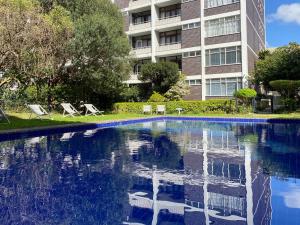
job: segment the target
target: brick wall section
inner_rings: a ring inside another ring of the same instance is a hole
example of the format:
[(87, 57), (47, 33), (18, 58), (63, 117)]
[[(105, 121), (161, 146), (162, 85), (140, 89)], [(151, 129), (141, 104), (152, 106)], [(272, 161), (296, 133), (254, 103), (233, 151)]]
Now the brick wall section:
[(240, 3), (234, 3), (236, 4), (231, 4), (218, 7), (211, 8), (205, 9), (204, 14), (206, 16), (216, 15), (218, 14), (230, 12), (238, 10), (240, 10)]
[(126, 8), (129, 6), (129, 1), (131, 0), (115, 0), (115, 4), (121, 9)]
[(255, 63), (258, 58), (251, 50), (251, 48), (250, 50), (248, 46), (248, 70), (250, 75), (254, 70), (255, 64)]
[(201, 75), (202, 71), (201, 70), (201, 57), (191, 57), (189, 58), (183, 58), (182, 61), (182, 72), (186, 75)]
[(196, 85), (194, 86), (190, 86), (190, 94), (183, 97), (184, 100), (202, 100), (202, 86), (200, 85)]
[(209, 45), (216, 44), (232, 42), (241, 41), (241, 34), (239, 33), (235, 33), (237, 34), (233, 34), (220, 36), (205, 38), (205, 45)]
[[(207, 67), (205, 68), (206, 74), (206, 75), (213, 74), (230, 73), (242, 72), (242, 65), (240, 64), (234, 64), (232, 65), (215, 66)], [(208, 76), (207, 78), (209, 78)]]
[(201, 44), (201, 29), (199, 28), (196, 28), (194, 29), (183, 30), (182, 33), (182, 48), (186, 48), (200, 46)]
[(181, 8), (181, 16), (182, 20), (186, 20), (198, 18), (200, 17), (200, 0), (193, 0), (188, 2), (182, 3)]
[[(253, 0), (253, 1), (248, 1), (247, 2), (247, 25), (248, 43), (255, 52), (257, 52), (259, 48), (259, 46), (255, 46), (254, 42), (255, 43), (259, 43), (260, 46), (264, 46), (265, 35), (264, 22), (264, 17), (263, 0)], [(254, 1), (254, 5), (253, 2)]]
[(258, 53), (264, 46), (264, 38), (262, 41), (259, 37), (255, 31), (255, 30), (249, 21), (248, 19), (247, 21), (247, 40), (248, 44), (252, 49), (254, 52)]
[(124, 15), (126, 16), (123, 16), (124, 22), (124, 30), (125, 32), (129, 30), (129, 24), (130, 24), (129, 20), (129, 16), (128, 15)]

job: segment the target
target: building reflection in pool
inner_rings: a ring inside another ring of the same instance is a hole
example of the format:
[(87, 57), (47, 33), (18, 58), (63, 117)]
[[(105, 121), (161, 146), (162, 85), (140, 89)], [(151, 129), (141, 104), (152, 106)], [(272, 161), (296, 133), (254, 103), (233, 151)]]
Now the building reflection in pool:
[(300, 132), (298, 126), (280, 125), (212, 123), (180, 121), (161, 121), (121, 127), (79, 132), (70, 135), (56, 134), (48, 136), (27, 138), (0, 142), (0, 217), (4, 224), (60, 224), (188, 224), (235, 224), (271, 224), (272, 209), (271, 204), (271, 176), (275, 175), (287, 178), (298, 178), (300, 169), (298, 163), (283, 164), (292, 158), (297, 161), (300, 157), (294, 149), (299, 149)]

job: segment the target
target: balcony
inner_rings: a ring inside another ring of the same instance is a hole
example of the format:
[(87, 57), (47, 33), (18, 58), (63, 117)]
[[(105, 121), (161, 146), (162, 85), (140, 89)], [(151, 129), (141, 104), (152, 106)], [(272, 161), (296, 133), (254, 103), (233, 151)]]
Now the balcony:
[(151, 56), (151, 52), (152, 50), (151, 46), (147, 46), (143, 47), (135, 48), (131, 51), (131, 54), (135, 56), (136, 58), (140, 58), (149, 57)]
[(158, 46), (156, 50), (156, 54), (159, 55), (169, 55), (181, 53), (181, 43), (169, 43), (171, 44), (162, 45)]
[(172, 26), (172, 27), (175, 26), (180, 26), (181, 24), (181, 15), (177, 15), (172, 17), (168, 17), (160, 18), (161, 19), (157, 20), (156, 25), (157, 28), (162, 28)]
[(146, 32), (151, 30), (151, 21), (148, 21), (144, 23), (134, 24), (130, 24), (128, 33), (130, 34), (141, 33)]
[(132, 10), (145, 7), (148, 6), (152, 5), (151, 4), (151, 0), (130, 0), (129, 5), (129, 9)]

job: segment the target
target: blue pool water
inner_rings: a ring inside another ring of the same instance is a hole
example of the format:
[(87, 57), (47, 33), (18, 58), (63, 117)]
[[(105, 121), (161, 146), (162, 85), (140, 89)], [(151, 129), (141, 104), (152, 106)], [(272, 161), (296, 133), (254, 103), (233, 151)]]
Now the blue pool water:
[(245, 224), (254, 225), (296, 225), (300, 223), (300, 124), (218, 123), (214, 122), (162, 120), (101, 129), (59, 133), (8, 140), (0, 142), (0, 224), (48, 225), (53, 224), (96, 224), (115, 225), (124, 224), (139, 225), (144, 224), (177, 225), (181, 224), (192, 225), (212, 224), (239, 225)]

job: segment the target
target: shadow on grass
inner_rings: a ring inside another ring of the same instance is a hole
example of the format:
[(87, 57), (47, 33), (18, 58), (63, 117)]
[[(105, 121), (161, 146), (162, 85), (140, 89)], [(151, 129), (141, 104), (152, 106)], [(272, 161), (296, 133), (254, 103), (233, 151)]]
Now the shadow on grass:
[(12, 113), (8, 115), (10, 123), (4, 123), (1, 120), (0, 127), (0, 131), (10, 130), (14, 129), (31, 128), (48, 127), (62, 125), (70, 125), (83, 124), (98, 123), (103, 122), (116, 121), (128, 119), (132, 119), (150, 117), (145, 115), (137, 114), (108, 114), (101, 116), (102, 115), (96, 116), (86, 116), (64, 117), (58, 114), (53, 114), (51, 120), (47, 117), (40, 119), (29, 119), (30, 114), (26, 113)]
[(0, 126), (0, 130), (9, 130), (13, 129), (30, 128), (42, 127), (49, 126), (60, 125), (80, 123), (80, 121), (65, 120), (59, 120), (46, 118), (40, 119), (31, 119), (14, 116), (9, 115), (9, 117), (10, 123), (5, 123), (5, 121), (1, 121)]

